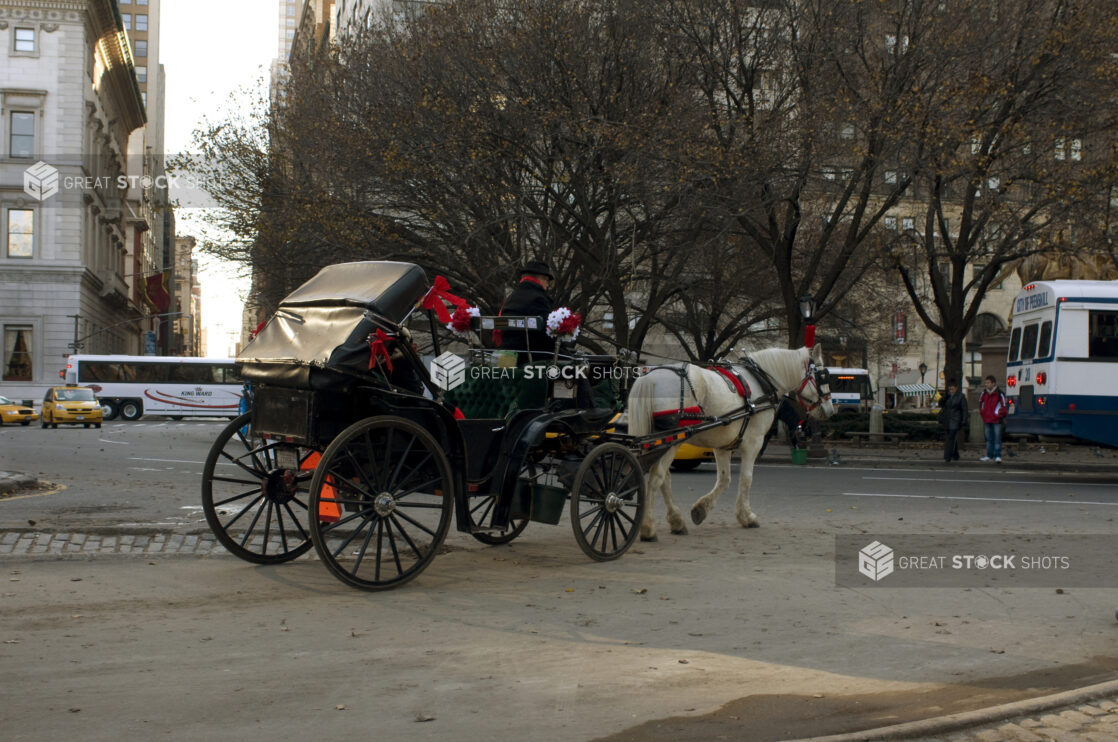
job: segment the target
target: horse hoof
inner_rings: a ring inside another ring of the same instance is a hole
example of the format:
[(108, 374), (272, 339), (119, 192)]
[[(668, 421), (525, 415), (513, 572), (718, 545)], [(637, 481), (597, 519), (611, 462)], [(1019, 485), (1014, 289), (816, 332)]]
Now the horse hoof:
[(674, 535), (688, 535), (688, 530), (685, 525), (681, 525), (678, 529), (672, 529), (671, 532)]
[(691, 517), (694, 524), (699, 525), (705, 520), (706, 514), (705, 510), (696, 505), (691, 510)]
[(750, 528), (758, 528), (759, 526), (759, 522), (755, 520), (751, 520), (743, 527)]
[(654, 542), (658, 541), (658, 537), (656, 535), (648, 536), (641, 535), (639, 539), (643, 542)]

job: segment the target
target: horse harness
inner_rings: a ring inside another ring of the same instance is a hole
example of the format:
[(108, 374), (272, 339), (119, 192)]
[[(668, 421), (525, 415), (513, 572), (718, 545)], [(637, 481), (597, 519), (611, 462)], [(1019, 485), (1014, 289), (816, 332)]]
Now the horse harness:
[[(721, 362), (711, 362), (706, 368), (719, 374), (732, 391), (736, 391), (743, 400), (742, 407), (727, 413), (732, 415), (737, 412), (746, 411), (737, 435), (732, 443), (722, 448), (726, 450), (735, 450), (740, 444), (751, 418), (755, 413), (775, 408), (779, 404), (780, 398), (770, 376), (747, 356), (740, 365)], [(677, 414), (679, 423), (683, 425), (716, 421), (717, 417), (704, 414), (701, 407), (685, 407), (685, 386), (696, 400), (698, 399), (685, 366), (658, 366), (647, 369), (650, 371), (662, 369), (671, 370), (680, 377), (680, 396)], [(748, 371), (760, 383), (763, 393), (755, 402), (752, 398), (752, 391), (747, 378), (743, 375), (742, 371)], [(800, 392), (805, 388), (801, 385)]]

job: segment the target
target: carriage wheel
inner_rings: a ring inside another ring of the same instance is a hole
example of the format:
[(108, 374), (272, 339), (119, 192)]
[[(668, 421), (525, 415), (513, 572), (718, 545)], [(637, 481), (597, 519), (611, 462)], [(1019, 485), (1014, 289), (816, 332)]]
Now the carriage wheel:
[(337, 579), (360, 589), (377, 590), (395, 587), (415, 577), (428, 566), (447, 535), (454, 507), (454, 488), (448, 459), (430, 433), (412, 421), (390, 415), (365, 419), (344, 430), (326, 449), (311, 484), (312, 540), (319, 555)]
[[(311, 547), (310, 534), (302, 522), (308, 510), (308, 487), (318, 453), (310, 449), (281, 444), (252, 437), (249, 432), (250, 413), (233, 419), (221, 432), (207, 456), (202, 475), (202, 500), (205, 516), (217, 540), (235, 556), (251, 562), (265, 564), (286, 562), (303, 554)], [(291, 459), (286, 468), (280, 464), (280, 457), (287, 458), (289, 453)]]
[(570, 512), (575, 537), (581, 549), (594, 560), (601, 561), (616, 559), (624, 553), (636, 539), (645, 508), (645, 479), (638, 460), (628, 449), (618, 443), (604, 443), (590, 450), (577, 471), (571, 491)]
[[(472, 532), (471, 535), (479, 542), (490, 545), (501, 545), (511, 542), (525, 530), (529, 522), (529, 517), (525, 516), (521, 518), (511, 518), (508, 527), (503, 532)], [(487, 527), (491, 522), (492, 516), (496, 506), (496, 496), (490, 494), (470, 498), (469, 505), (470, 524), (474, 527)]]

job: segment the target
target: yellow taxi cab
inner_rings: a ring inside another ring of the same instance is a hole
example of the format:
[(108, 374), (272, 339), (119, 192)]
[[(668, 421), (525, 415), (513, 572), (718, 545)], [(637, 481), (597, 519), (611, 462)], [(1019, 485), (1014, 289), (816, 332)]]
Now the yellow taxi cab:
[(688, 443), (683, 443), (678, 449), (671, 465), (672, 469), (678, 471), (689, 471), (695, 469), (702, 463), (714, 460), (714, 452), (712, 448), (696, 446)]
[(25, 405), (9, 399), (0, 395), (0, 424), (7, 423), (18, 423), (26, 427), (31, 422), (39, 418), (31, 405)]
[(91, 425), (100, 429), (103, 418), (103, 412), (100, 404), (95, 397), (93, 389), (77, 385), (68, 385), (49, 388), (44, 397), (41, 413), (41, 426), (57, 428), (59, 423), (70, 424), (82, 424), (88, 429)]

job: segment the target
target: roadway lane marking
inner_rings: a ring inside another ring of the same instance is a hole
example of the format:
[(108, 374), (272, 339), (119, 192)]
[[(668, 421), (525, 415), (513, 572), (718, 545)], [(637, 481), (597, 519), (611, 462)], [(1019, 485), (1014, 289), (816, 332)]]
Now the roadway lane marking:
[(1114, 483), (1054, 482), (1047, 482), (1036, 480), (1004, 480), (970, 479), (929, 478), (907, 477), (882, 477), (864, 476), (863, 479), (872, 480), (913, 481), (944, 482), (997, 484), (1032, 484), (1058, 486), (1066, 486), (1070, 485), (1081, 486), (1116, 487)]
[(934, 499), (980, 501), (1001, 502), (1014, 502), (1040, 504), (1091, 505), (1097, 505), (1118, 507), (1118, 502), (1081, 501), (1077, 500), (1045, 500), (1021, 498), (974, 497), (960, 496), (924, 495), (876, 493), (860, 493), (842, 492), (841, 496), (921, 499)]
[(132, 445), (128, 442), (124, 441), (118, 441), (100, 438), (98, 440), (104, 443), (108, 443), (124, 445)]
[(199, 465), (205, 464), (204, 462), (187, 460), (176, 460), (156, 458), (133, 457), (129, 457), (130, 460), (154, 462), (167, 463), (181, 463)]

